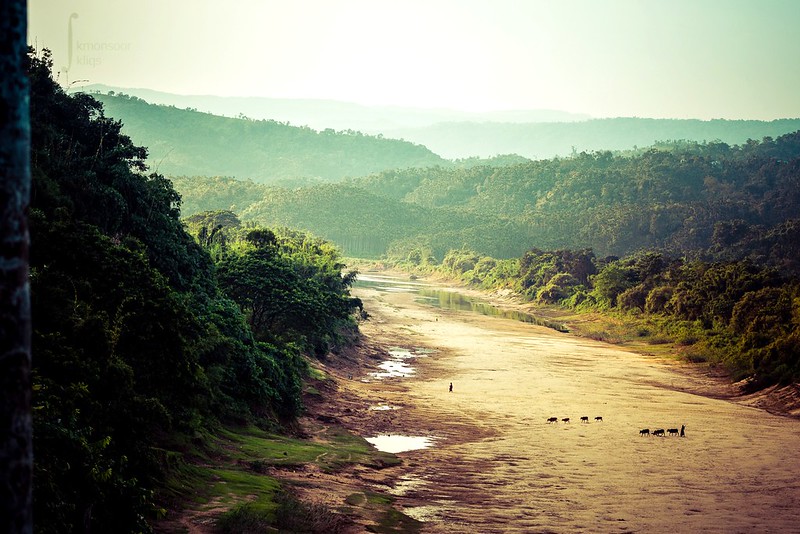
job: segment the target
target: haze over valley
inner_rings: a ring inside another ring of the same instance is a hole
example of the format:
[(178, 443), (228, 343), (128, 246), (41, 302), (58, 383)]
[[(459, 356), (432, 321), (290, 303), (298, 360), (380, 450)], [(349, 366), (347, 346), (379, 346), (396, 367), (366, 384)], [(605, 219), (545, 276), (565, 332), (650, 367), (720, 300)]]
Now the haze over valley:
[[(151, 149), (151, 161), (168, 165), (163, 170), (169, 174), (224, 175), (265, 182), (264, 174), (243, 172), (232, 160), (257, 159), (260, 151), (245, 143), (239, 148), (230, 146), (224, 150), (230, 156), (215, 155), (213, 166), (191, 169), (174, 164), (166, 154), (174, 149), (179, 160), (192, 139), (180, 132), (180, 122), (188, 120), (179, 110), (188, 110), (250, 121), (267, 121), (324, 132), (357, 133), (410, 142), (422, 146), (444, 159), (484, 158), (512, 154), (531, 159), (545, 159), (570, 156), (578, 152), (635, 150), (666, 141), (721, 142), (737, 144), (792, 132), (800, 128), (800, 118), (777, 119), (772, 121), (740, 120), (655, 119), (631, 117), (592, 119), (588, 116), (548, 110), (511, 111), (478, 113), (418, 108), (370, 107), (335, 101), (249, 98), (196, 97), (166, 94), (147, 90), (134, 90), (96, 86), (88, 86), (77, 90), (86, 91), (103, 101), (109, 114), (122, 120), (129, 135)], [(219, 145), (230, 141), (219, 129), (223, 121), (209, 117), (201, 132), (193, 133)], [(386, 162), (385, 168), (433, 164), (433, 159)], [(169, 111), (155, 106), (149, 110), (141, 101), (127, 102), (125, 96), (131, 96), (150, 104), (169, 106)], [(261, 150), (269, 150), (276, 143), (267, 136), (261, 140)], [(310, 171), (300, 166), (294, 170), (295, 177), (311, 177)], [(298, 140), (292, 149), (301, 150), (303, 145)], [(342, 172), (354, 171), (339, 163)], [(220, 170), (226, 162), (229, 170)]]

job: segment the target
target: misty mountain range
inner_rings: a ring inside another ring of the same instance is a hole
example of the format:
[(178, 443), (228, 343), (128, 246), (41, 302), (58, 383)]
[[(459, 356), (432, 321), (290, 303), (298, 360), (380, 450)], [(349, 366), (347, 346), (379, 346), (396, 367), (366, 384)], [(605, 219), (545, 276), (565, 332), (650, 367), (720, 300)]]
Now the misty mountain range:
[(390, 169), (452, 164), (450, 160), (513, 154), (534, 160), (569, 156), (581, 152), (641, 150), (663, 141), (720, 142), (735, 145), (800, 130), (800, 119), (782, 119), (770, 121), (624, 118), (596, 119), (555, 111), (529, 111), (474, 114), (454, 111), (399, 108), (375, 108), (334, 101), (170, 95), (145, 89), (133, 90), (94, 85), (81, 88), (105, 103), (106, 115), (123, 121), (125, 131), (137, 144), (149, 147), (151, 166), (168, 175), (230, 176), (265, 183), (302, 179), (338, 180)]
[(182, 109), (188, 108), (228, 117), (245, 117), (257, 120), (265, 119), (288, 123), (295, 126), (307, 126), (314, 129), (354, 130), (373, 135), (380, 134), (395, 137), (389, 133), (398, 130), (411, 130), (448, 122), (538, 123), (545, 122), (569, 122), (586, 120), (590, 116), (554, 110), (515, 110), (484, 112), (468, 112), (449, 109), (418, 108), (389, 106), (367, 106), (346, 102), (327, 100), (273, 98), (259, 97), (225, 97), (206, 95), (180, 95), (140, 88), (122, 88), (93, 83), (79, 88), (82, 92), (106, 94), (111, 91), (138, 97), (150, 103), (175, 106)]

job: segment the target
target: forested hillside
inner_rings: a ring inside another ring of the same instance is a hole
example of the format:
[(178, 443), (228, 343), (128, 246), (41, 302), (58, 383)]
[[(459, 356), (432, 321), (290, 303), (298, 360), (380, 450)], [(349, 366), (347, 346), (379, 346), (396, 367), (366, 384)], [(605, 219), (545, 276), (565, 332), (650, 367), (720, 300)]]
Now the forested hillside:
[(170, 498), (188, 498), (183, 472), (199, 476), (187, 466), (188, 458), (206, 455), (210, 435), (221, 425), (257, 424), (271, 429), (294, 419), (301, 410), (301, 381), (307, 371), (306, 355), (324, 355), (353, 324), (361, 302), (348, 296), (353, 274), (343, 275), (337, 251), (330, 245), (297, 232), (279, 235), (256, 227), (228, 232), (223, 243), (214, 226), (198, 242), (186, 232), (180, 218), (180, 198), (168, 180), (157, 173), (146, 174), (146, 151), (121, 133), (122, 124), (106, 117), (101, 104), (86, 94), (68, 96), (51, 78), (52, 61), (46, 51), (40, 56), (30, 55), (32, 150), (31, 254), (30, 273), (33, 323), (34, 515), (38, 532), (147, 532)]
[(444, 164), (444, 160), (424, 147), (407, 142), (362, 134), (356, 131), (313, 130), (307, 127), (298, 127), (270, 120), (253, 120), (245, 118), (229, 118), (168, 106), (152, 105), (138, 98), (120, 94), (93, 95), (103, 103), (107, 114), (123, 121), (123, 132), (136, 143), (149, 148), (148, 163), (159, 172), (169, 175), (221, 175), (253, 180), (261, 183), (312, 178), (329, 182), (350, 176), (359, 176), (387, 169), (426, 166)]
[(440, 260), (450, 248), (463, 247), (498, 258), (516, 257), (529, 248), (592, 248), (599, 256), (621, 256), (643, 249), (657, 249), (688, 258), (731, 260), (745, 257), (791, 271), (798, 270), (800, 199), (800, 133), (733, 146), (722, 143), (692, 143), (662, 144), (637, 154), (581, 153), (573, 157), (495, 166), (486, 164), (456, 168), (441, 167), (387, 171), (338, 184), (294, 189), (267, 188), (223, 178), (181, 178), (174, 180), (187, 205), (197, 209), (234, 209), (245, 220), (296, 226), (340, 244), (348, 255), (380, 256), (390, 250), (406, 249), (409, 254), (428, 254)]

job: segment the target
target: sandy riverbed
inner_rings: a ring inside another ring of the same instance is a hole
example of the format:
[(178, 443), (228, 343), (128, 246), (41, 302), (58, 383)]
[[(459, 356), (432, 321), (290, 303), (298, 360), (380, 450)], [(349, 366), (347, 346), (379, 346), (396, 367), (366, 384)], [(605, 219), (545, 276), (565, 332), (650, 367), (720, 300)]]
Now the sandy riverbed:
[[(378, 366), (341, 369), (339, 419), (360, 435), (397, 434), (434, 437), (434, 447), (400, 454), (405, 464), (380, 475), (361, 473), (361, 481), (398, 496), (397, 508), (426, 522), (424, 532), (639, 532), (656, 528), (682, 532), (797, 532), (800, 524), (800, 421), (772, 415), (751, 407), (694, 393), (709, 391), (708, 380), (671, 363), (528, 324), (462, 312), (444, 311), (418, 304), (409, 293), (388, 293), (362, 288), (355, 291), (373, 318), (362, 325), (366, 350), (423, 347), (437, 351), (414, 361), (414, 377), (377, 380), (368, 376)], [(678, 428), (686, 424), (686, 437), (640, 437), (639, 429)], [(399, 408), (394, 410), (368, 410), (381, 405)], [(559, 423), (546, 423), (548, 417), (559, 417)]]

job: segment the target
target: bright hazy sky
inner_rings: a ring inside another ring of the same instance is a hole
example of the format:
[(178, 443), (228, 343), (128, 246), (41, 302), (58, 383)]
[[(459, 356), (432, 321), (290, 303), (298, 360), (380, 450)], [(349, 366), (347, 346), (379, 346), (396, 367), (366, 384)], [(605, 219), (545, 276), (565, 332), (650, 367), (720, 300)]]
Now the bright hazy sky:
[[(32, 44), (52, 49), (61, 82), (81, 80), (123, 87), (149, 88), (173, 93), (332, 99), (364, 104), (452, 108), (473, 111), (516, 109), (553, 109), (589, 114), (595, 117), (624, 116), (686, 118), (769, 119), (800, 116), (800, 0), (203, 0), (29, 0), (29, 39)], [(71, 20), (72, 40), (67, 35)]]

